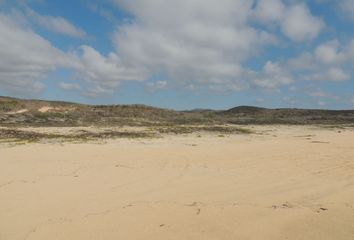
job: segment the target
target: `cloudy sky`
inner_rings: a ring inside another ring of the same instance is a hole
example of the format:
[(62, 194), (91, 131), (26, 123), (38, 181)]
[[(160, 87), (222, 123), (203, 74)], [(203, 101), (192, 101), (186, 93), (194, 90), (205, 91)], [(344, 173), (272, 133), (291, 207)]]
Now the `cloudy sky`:
[(127, 103), (137, 103), (178, 109), (209, 108), (223, 109), (239, 105), (254, 105), (268, 107), (287, 107), (349, 109), (354, 108), (354, 0), (169, 0), (0, 0), (0, 95), (28, 98), (52, 99), (96, 104)]

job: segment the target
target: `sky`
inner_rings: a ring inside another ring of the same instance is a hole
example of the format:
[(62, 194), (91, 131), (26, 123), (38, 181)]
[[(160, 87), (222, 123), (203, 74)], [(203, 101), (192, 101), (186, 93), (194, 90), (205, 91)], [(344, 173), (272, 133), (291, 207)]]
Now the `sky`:
[(27, 98), (69, 101), (92, 104), (143, 104), (180, 110), (200, 108), (226, 109), (241, 105), (250, 105), (273, 108), (303, 108), (354, 109), (354, 0), (168, 0), (0, 0), (0, 95)]

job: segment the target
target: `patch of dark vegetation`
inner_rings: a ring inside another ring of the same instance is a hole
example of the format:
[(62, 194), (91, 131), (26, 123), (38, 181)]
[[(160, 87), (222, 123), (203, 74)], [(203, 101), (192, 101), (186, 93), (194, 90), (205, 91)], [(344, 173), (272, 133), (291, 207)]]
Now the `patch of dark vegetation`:
[(15, 129), (0, 129), (0, 139), (3, 140), (16, 140), (21, 141), (36, 142), (45, 137), (50, 137), (45, 134), (43, 134), (34, 132), (17, 130)]
[(97, 132), (81, 131), (77, 133), (73, 134), (65, 134), (43, 133), (37, 132), (24, 130), (12, 129), (6, 129), (2, 128), (4, 129), (0, 129), (0, 140), (5, 141), (11, 141), (38, 142), (46, 140), (60, 140), (65, 142), (68, 141), (73, 142), (77, 141), (80, 142), (85, 141), (105, 139), (126, 138), (148, 138), (155, 137), (155, 135), (151, 133), (145, 132), (139, 131), (141, 132), (125, 131), (111, 131)]
[(224, 134), (248, 134), (253, 132), (247, 129), (230, 126), (166, 126), (162, 127), (156, 126), (151, 128), (148, 130), (144, 129), (128, 130), (123, 130), (119, 131), (112, 129), (97, 131), (77, 130), (73, 133), (62, 134), (58, 133), (46, 133), (28, 130), (24, 130), (15, 128), (0, 128), (0, 141), (5, 142), (17, 141), (24, 142), (39, 142), (47, 140), (56, 140), (64, 142), (76, 142), (100, 140), (106, 139), (129, 138), (133, 139), (140, 138), (155, 138), (160, 137), (165, 134), (186, 134), (206, 132), (217, 134), (224, 136)]
[(124, 138), (149, 138), (156, 137), (156, 135), (152, 133), (139, 131), (140, 132), (134, 131), (114, 131), (94, 132), (88, 132), (87, 130), (87, 132), (76, 135), (75, 134), (75, 138), (84, 139), (94, 139), (92, 140), (99, 139), (105, 139)]
[(188, 134), (198, 132), (222, 133), (225, 134), (248, 134), (252, 133), (252, 131), (248, 129), (230, 126), (170, 126), (166, 127), (159, 127), (153, 128), (160, 133), (165, 134), (172, 134), (170, 133), (177, 134)]
[(0, 101), (0, 113), (3, 112), (7, 112), (12, 111), (18, 106), (18, 102), (13, 100), (2, 100), (4, 101)]
[(320, 127), (327, 129), (342, 130), (348, 129), (352, 129), (354, 128), (354, 124), (338, 124), (332, 125), (334, 124), (331, 124), (327, 125), (320, 125)]

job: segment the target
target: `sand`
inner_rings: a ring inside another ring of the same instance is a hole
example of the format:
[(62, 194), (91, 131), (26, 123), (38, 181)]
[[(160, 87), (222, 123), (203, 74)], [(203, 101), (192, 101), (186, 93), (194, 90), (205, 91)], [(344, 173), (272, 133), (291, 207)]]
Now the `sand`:
[(221, 136), (202, 134), (201, 138), (194, 134), (183, 136), (168, 136), (164, 138), (134, 140), (122, 139), (109, 141), (104, 144), (91, 143), (73, 144), (28, 144), (14, 147), (0, 146), (0, 240), (107, 240), (118, 239), (131, 240), (149, 239), (160, 240), (201, 239), (205, 240), (266, 239), (322, 239), (354, 239), (354, 131), (310, 127), (266, 126), (254, 128), (263, 134)]

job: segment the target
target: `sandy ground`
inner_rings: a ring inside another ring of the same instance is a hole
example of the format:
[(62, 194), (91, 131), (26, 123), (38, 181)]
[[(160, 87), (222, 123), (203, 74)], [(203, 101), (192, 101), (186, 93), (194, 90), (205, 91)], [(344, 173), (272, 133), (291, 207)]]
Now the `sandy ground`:
[(14, 147), (0, 146), (0, 240), (110, 240), (114, 239), (135, 240), (146, 239), (163, 240), (186, 239), (190, 240), (281, 239), (347, 239), (354, 240), (354, 132), (350, 130), (340, 130), (303, 127), (256, 127), (265, 134), (239, 135), (220, 137), (208, 135), (170, 136), (161, 139), (139, 140), (116, 140), (103, 144), (30, 144)]

